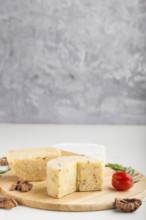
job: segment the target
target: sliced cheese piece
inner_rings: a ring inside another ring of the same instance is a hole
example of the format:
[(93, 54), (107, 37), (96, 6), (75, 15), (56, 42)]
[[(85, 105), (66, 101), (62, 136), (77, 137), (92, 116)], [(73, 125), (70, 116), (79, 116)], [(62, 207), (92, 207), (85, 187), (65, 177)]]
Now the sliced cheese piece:
[[(56, 198), (60, 198), (73, 192), (78, 191), (87, 191), (100, 190), (102, 189), (103, 179), (103, 174), (101, 175), (103, 171), (103, 163), (89, 157), (83, 156), (63, 156), (65, 157), (58, 158), (51, 160), (47, 163), (47, 189), (48, 195), (49, 195)], [(83, 166), (87, 168), (89, 172), (83, 172)], [(94, 186), (95, 187), (89, 187), (89, 180), (87, 179), (93, 180), (90, 184)], [(83, 188), (84, 184), (84, 180), (86, 183), (86, 189), (85, 187)], [(94, 173), (96, 176), (96, 181), (94, 178)], [(97, 168), (95, 172), (95, 167), (99, 167)], [(95, 173), (97, 171), (100, 173)], [(89, 176), (92, 175), (93, 177)], [(91, 175), (90, 173), (91, 170)], [(99, 181), (98, 179), (99, 176)]]
[(54, 159), (52, 160), (47, 163), (47, 189), (48, 195), (49, 195), (56, 198), (60, 198), (66, 195), (76, 191), (77, 170), (77, 160), (79, 160), (80, 156), (65, 156), (60, 158)]
[(77, 187), (78, 191), (95, 191), (102, 190), (103, 188), (103, 180), (104, 166), (103, 162), (97, 161), (96, 161), (89, 159), (90, 160), (79, 162), (78, 161), (77, 168), (78, 177), (77, 180)]
[(60, 198), (75, 191), (76, 191), (76, 165), (73, 161), (72, 163), (69, 163), (65, 169), (62, 169), (48, 168), (47, 173), (48, 171), (48, 176), (47, 181), (48, 179), (47, 187), (48, 195), (49, 195), (56, 198)]
[(45, 180), (46, 178), (46, 170), (47, 162), (52, 159), (61, 156), (61, 152), (59, 149), (53, 148), (32, 148), (34, 149), (20, 150), (8, 151), (7, 153), (7, 157), (9, 164), (10, 167), (15, 173), (19, 178), (24, 179), (30, 181), (36, 181)]

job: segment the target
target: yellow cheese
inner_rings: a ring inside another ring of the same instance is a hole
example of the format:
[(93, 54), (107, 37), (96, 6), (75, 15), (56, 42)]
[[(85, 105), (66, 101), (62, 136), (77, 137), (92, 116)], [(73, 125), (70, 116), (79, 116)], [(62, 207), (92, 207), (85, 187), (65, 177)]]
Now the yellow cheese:
[(48, 195), (49, 195), (56, 198), (60, 198), (75, 191), (76, 191), (76, 186), (77, 168), (76, 163), (77, 159), (81, 156), (65, 156), (60, 158), (54, 159), (52, 160), (47, 163), (47, 187)]
[(36, 149), (20, 150), (8, 151), (7, 153), (7, 157), (9, 164), (10, 168), (12, 169), (19, 178), (24, 179), (30, 181), (38, 181), (46, 179), (46, 170), (47, 162), (52, 159), (61, 156), (61, 152), (59, 149), (53, 148), (40, 148)]
[(103, 162), (97, 161), (90, 160), (86, 161), (78, 162), (77, 167), (78, 178), (77, 181), (77, 187), (78, 191), (93, 191), (102, 190), (103, 186), (103, 180), (104, 166)]
[[(60, 198), (73, 192), (78, 191), (85, 191), (102, 190), (103, 178), (103, 163), (91, 158), (84, 156), (63, 156), (65, 157), (58, 158), (51, 160), (47, 163), (47, 189), (48, 195), (49, 195), (56, 198)], [(85, 167), (89, 171), (87, 172), (83, 171)], [(84, 187), (84, 182), (86, 183)], [(95, 174), (95, 179), (94, 177)]]

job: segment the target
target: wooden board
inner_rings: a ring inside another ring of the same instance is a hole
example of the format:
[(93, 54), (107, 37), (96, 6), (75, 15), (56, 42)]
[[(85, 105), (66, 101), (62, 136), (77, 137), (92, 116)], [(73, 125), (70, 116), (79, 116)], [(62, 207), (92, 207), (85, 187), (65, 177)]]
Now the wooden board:
[(86, 211), (101, 210), (112, 209), (114, 201), (116, 197), (121, 198), (133, 198), (131, 197), (142, 198), (146, 196), (146, 177), (139, 173), (140, 182), (134, 184), (134, 186), (128, 191), (122, 192), (116, 191), (112, 188), (111, 183), (111, 177), (113, 172), (110, 168), (106, 168), (105, 174), (104, 187), (104, 191), (92, 192), (76, 192), (64, 197), (60, 199), (51, 198), (47, 194), (46, 185), (46, 181), (37, 182), (33, 182), (33, 186), (32, 190), (26, 193), (15, 191), (9, 191), (11, 184), (17, 180), (17, 177), (10, 171), (0, 177), (0, 187), (1, 193), (5, 196), (11, 197), (17, 200), (18, 203), (27, 206), (42, 209), (48, 210), (69, 211)]

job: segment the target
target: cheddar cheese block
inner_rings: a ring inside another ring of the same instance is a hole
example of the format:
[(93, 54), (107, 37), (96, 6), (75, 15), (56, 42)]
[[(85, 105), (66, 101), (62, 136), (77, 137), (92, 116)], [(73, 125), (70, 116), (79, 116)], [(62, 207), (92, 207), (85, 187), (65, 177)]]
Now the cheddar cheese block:
[(12, 170), (19, 178), (24, 179), (30, 181), (36, 181), (45, 180), (46, 178), (46, 170), (47, 162), (50, 160), (61, 156), (61, 152), (59, 149), (53, 148), (34, 148), (36, 149), (20, 150), (8, 151), (7, 153), (7, 157), (9, 165)]
[[(47, 189), (48, 195), (49, 195), (56, 198), (60, 198), (76, 191), (89, 191), (102, 190), (103, 180), (103, 176), (104, 166), (103, 162), (95, 160), (95, 159), (85, 156), (63, 156), (65, 157), (58, 158), (51, 160), (47, 163)], [(85, 170), (83, 169), (87, 169), (87, 173)]]

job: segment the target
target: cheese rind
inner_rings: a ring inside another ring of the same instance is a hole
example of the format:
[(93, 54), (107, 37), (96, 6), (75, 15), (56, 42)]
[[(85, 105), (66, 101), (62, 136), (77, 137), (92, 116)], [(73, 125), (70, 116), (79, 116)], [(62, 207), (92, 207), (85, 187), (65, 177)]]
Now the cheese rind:
[(24, 179), (30, 181), (38, 181), (45, 180), (46, 178), (46, 170), (47, 162), (50, 160), (61, 156), (61, 152), (59, 149), (53, 148), (34, 148), (36, 149), (20, 150), (8, 151), (7, 153), (7, 157), (9, 164), (10, 167), (19, 178)]
[[(60, 198), (73, 192), (78, 191), (85, 191), (102, 190), (103, 180), (103, 163), (89, 157), (83, 156), (63, 156), (65, 157), (58, 158), (51, 160), (47, 163), (47, 189), (48, 195), (49, 195), (56, 198)], [(84, 171), (84, 168), (87, 169), (87, 172)], [(94, 179), (94, 175), (96, 176)], [(86, 182), (85, 186), (84, 182)], [(89, 182), (92, 181), (91, 183)]]

